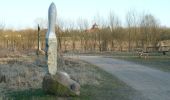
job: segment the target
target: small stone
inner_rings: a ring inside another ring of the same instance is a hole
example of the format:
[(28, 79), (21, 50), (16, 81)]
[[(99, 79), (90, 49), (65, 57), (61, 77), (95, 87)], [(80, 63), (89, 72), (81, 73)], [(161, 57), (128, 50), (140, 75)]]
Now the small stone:
[(57, 72), (56, 75), (46, 74), (43, 80), (43, 89), (46, 93), (51, 94), (57, 95), (60, 96), (76, 96), (80, 95), (80, 85), (76, 82), (70, 78), (70, 77), (67, 73), (63, 72)]

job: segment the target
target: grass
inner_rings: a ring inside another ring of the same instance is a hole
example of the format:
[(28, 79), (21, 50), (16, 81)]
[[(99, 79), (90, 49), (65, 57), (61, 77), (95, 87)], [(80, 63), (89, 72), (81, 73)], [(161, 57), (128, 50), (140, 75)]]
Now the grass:
[(123, 60), (133, 62), (137, 64), (139, 64), (154, 68), (167, 72), (170, 72), (170, 52), (166, 52), (166, 55), (161, 54), (163, 53), (152, 52), (154, 53), (149, 53), (149, 56), (146, 60), (145, 57), (140, 58), (136, 52), (104, 52), (102, 53), (90, 53), (87, 55), (95, 55), (100, 56), (100, 55), (108, 57), (112, 57), (114, 58)]
[(6, 96), (10, 99), (17, 100), (52, 100), (61, 99), (78, 100), (113, 100), (131, 100), (135, 94), (136, 96), (137, 94), (137, 92), (115, 77), (110, 74), (109, 74), (95, 66), (90, 64), (87, 65), (90, 65), (86, 67), (90, 67), (97, 71), (99, 74), (100, 72), (101, 77), (102, 78), (98, 79), (99, 83), (98, 85), (91, 85), (85, 84), (81, 86), (81, 95), (78, 97), (58, 97), (50, 95), (45, 94), (42, 90), (41, 88), (37, 89), (33, 89), (22, 91), (17, 91), (7, 92)]
[[(58, 99), (80, 100), (122, 100), (131, 100), (135, 98), (138, 98), (135, 100), (139, 100), (140, 96), (140, 93), (139, 93), (112, 75), (104, 71), (93, 65), (89, 64), (85, 65), (85, 70), (87, 70), (89, 67), (94, 73), (96, 75), (100, 74), (100, 79), (99, 77), (95, 77), (99, 84), (85, 84), (81, 85), (81, 95), (78, 97), (59, 97), (51, 95), (45, 94), (42, 90), (42, 88), (33, 89), (18, 91), (7, 91), (5, 94), (5, 98), (3, 95), (2, 99), (17, 100), (54, 100)], [(115, 58), (133, 62), (138, 64), (145, 65), (151, 67), (152, 67), (165, 71), (170, 72), (170, 57), (168, 53), (166, 56), (164, 56), (160, 54), (151, 54), (148, 59), (143, 58), (139, 58), (138, 56), (133, 53), (125, 53), (127, 52), (121, 53), (116, 53), (116, 52), (112, 54), (112, 57)], [(77, 73), (76, 71), (79, 66), (77, 65), (74, 71)], [(83, 73), (81, 72), (77, 71), (80, 73)], [(73, 68), (74, 67), (70, 68), (73, 69)], [(1, 100), (1, 96), (0, 98)]]
[(133, 63), (144, 65), (149, 67), (158, 69), (166, 72), (170, 72), (170, 53), (167, 53), (167, 55), (163, 55), (159, 53), (150, 53), (148, 57), (148, 58), (143, 57), (141, 58), (138, 56), (133, 56), (130, 54), (129, 56), (127, 53), (125, 57), (123, 54), (118, 56), (114, 56), (113, 54), (113, 58), (121, 59), (126, 61), (135, 62)]

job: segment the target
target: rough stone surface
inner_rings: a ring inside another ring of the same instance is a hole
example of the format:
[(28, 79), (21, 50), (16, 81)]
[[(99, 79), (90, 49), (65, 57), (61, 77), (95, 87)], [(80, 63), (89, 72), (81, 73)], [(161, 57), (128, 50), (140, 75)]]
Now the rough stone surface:
[(46, 34), (46, 60), (48, 68), (47, 70), (48, 73), (44, 76), (42, 85), (43, 89), (46, 93), (53, 94), (61, 96), (75, 96), (80, 94), (80, 85), (76, 82), (70, 78), (70, 77), (67, 73), (63, 72), (57, 72), (57, 39), (55, 34), (55, 30), (56, 14), (56, 7), (54, 3), (52, 3), (49, 8), (48, 15), (48, 32)]
[(46, 34), (46, 57), (48, 69), (48, 73), (53, 74), (51, 75), (55, 75), (57, 71), (57, 39), (55, 34), (55, 30), (56, 14), (56, 7), (54, 3), (52, 3), (49, 8), (48, 13), (48, 32)]
[(57, 95), (60, 96), (76, 96), (80, 95), (80, 85), (78, 83), (71, 79), (70, 78), (68, 74), (64, 72), (57, 72), (56, 75), (54, 75), (46, 74), (43, 80), (43, 89), (46, 93), (51, 94)]

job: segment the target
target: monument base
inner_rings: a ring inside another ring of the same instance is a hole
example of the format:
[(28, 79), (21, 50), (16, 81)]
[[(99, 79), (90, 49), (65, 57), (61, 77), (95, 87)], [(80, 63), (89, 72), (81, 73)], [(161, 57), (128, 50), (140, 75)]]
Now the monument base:
[(55, 95), (60, 96), (79, 96), (80, 94), (80, 85), (76, 82), (70, 78), (68, 74), (64, 72), (57, 72), (57, 74), (55, 75), (46, 74), (43, 79), (43, 81), (42, 85), (43, 89), (46, 93)]

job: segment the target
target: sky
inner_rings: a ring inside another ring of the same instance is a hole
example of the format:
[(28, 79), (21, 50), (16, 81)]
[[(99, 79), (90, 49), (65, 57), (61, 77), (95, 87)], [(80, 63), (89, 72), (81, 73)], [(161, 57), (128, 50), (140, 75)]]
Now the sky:
[(170, 1), (168, 0), (0, 0), (0, 23), (1, 25), (5, 25), (5, 28), (16, 29), (33, 28), (37, 26), (37, 23), (42, 22), (46, 22), (48, 12), (48, 8), (52, 1), (53, 2), (54, 2), (56, 6), (57, 10), (57, 18), (69, 21), (75, 21), (79, 19), (86, 19), (91, 21), (95, 21), (95, 16), (99, 15), (100, 16), (107, 19), (107, 16), (108, 18), (110, 12), (114, 12), (119, 18), (123, 22), (124, 22), (126, 14), (130, 9), (133, 9), (138, 12), (145, 12), (150, 13), (159, 20), (161, 25), (165, 26), (170, 27), (170, 15), (169, 13), (170, 9), (170, 5), (169, 7)]

